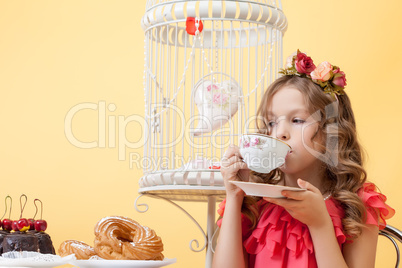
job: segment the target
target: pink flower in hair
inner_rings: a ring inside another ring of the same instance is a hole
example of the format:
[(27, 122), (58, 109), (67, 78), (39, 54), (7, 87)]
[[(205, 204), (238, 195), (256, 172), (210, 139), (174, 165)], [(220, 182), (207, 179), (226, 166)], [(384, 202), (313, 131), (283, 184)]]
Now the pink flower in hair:
[(332, 83), (336, 85), (337, 86), (344, 88), (347, 85), (346, 80), (345, 73), (342, 71), (340, 71), (340, 68), (336, 68), (333, 72), (334, 76)]
[(310, 74), (312, 79), (315, 80), (324, 82), (328, 81), (331, 77), (332, 73), (331, 74), (332, 69), (332, 65), (328, 62), (325, 61), (325, 62), (320, 63)]

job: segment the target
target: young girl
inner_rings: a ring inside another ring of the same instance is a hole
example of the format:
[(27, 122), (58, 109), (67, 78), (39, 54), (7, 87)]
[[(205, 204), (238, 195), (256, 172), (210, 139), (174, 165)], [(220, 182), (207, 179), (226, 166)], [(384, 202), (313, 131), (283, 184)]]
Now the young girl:
[[(375, 260), (378, 230), (385, 227), (385, 220), (393, 216), (394, 210), (385, 204), (386, 197), (377, 192), (374, 184), (366, 182), (366, 173), (363, 167), (362, 151), (356, 136), (356, 127), (350, 101), (344, 90), (346, 83), (345, 74), (337, 67), (325, 62), (316, 67), (310, 57), (300, 51), (288, 61), (286, 68), (280, 72), (285, 75), (276, 80), (266, 91), (257, 114), (263, 121), (256, 124), (260, 132), (282, 140), (291, 146), (292, 150), (288, 155), (283, 166), (267, 174), (250, 172), (240, 155), (238, 147), (233, 145), (226, 151), (221, 164), (221, 172), (225, 181), (226, 199), (220, 206), (218, 213), (224, 217), (217, 222), (221, 229), (212, 266), (216, 268), (256, 267), (295, 267), (299, 268), (316, 267), (374, 267)], [(232, 179), (305, 188), (307, 191), (282, 191), (283, 199), (253, 197), (244, 195), (243, 191), (231, 183)]]

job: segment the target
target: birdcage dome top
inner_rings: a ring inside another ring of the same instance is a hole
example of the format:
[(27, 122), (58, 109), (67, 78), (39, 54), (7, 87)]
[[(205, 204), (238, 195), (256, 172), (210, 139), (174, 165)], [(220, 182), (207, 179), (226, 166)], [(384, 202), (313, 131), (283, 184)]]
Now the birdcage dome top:
[(282, 10), (281, 0), (238, 0), (240, 1), (230, 0), (225, 1), (217, 0), (189, 0), (185, 1), (181, 0), (148, 0), (146, 6), (146, 11), (141, 23), (144, 30), (155, 27), (175, 22), (181, 22), (185, 21), (187, 17), (196, 17), (202, 20), (230, 20), (251, 22), (279, 29), (283, 32), (287, 29), (287, 20)]

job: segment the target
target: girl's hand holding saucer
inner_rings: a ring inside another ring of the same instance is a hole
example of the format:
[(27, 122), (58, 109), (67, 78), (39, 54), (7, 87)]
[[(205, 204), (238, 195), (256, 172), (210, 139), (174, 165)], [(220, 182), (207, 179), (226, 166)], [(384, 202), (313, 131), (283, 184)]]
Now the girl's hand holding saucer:
[(301, 188), (307, 189), (307, 191), (294, 191), (286, 190), (282, 191), (282, 195), (286, 197), (286, 199), (282, 199), (270, 198), (264, 197), (264, 199), (271, 203), (281, 206), (287, 210), (292, 217), (307, 225), (310, 228), (318, 228), (326, 224), (331, 223), (331, 219), (328, 213), (321, 191), (310, 183), (299, 178), (297, 182)]
[(223, 177), (227, 193), (227, 197), (231, 196), (235, 196), (239, 195), (244, 196), (244, 192), (239, 188), (233, 184), (228, 181), (248, 181), (248, 179), (250, 172), (248, 168), (246, 163), (244, 163), (239, 151), (239, 147), (234, 145), (230, 145), (228, 149), (225, 152), (222, 158), (221, 163), (221, 173)]

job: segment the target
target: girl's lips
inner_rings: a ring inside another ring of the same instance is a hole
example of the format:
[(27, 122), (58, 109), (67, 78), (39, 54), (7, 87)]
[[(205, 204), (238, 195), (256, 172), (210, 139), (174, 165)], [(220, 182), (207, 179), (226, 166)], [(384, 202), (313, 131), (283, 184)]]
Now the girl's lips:
[(286, 156), (285, 159), (286, 162), (286, 158), (287, 159), (289, 155), (293, 153), (293, 151), (289, 151)]

